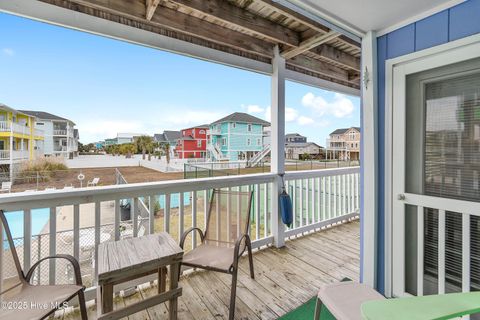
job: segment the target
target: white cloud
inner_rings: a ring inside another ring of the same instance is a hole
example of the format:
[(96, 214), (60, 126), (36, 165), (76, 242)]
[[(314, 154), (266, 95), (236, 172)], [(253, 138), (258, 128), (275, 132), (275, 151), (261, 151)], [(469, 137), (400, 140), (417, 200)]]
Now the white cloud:
[(338, 118), (342, 118), (348, 116), (352, 114), (354, 110), (354, 105), (352, 101), (346, 96), (342, 94), (335, 93), (334, 97), (332, 101), (328, 101), (324, 98), (320, 96), (316, 96), (312, 93), (307, 93), (302, 99), (302, 106), (308, 107), (312, 109), (320, 115), (318, 116), (327, 115), (332, 115)]
[[(288, 107), (286, 107), (285, 110), (285, 122), (292, 122), (296, 120), (299, 116), (298, 112), (296, 109)], [(271, 108), (272, 107), (268, 106), (265, 111), (265, 117), (267, 121), (271, 121)]]
[(264, 112), (265, 109), (257, 105), (248, 105), (244, 107), (246, 109), (248, 113), (260, 113)]
[(14, 56), (15, 54), (14, 50), (10, 48), (4, 48), (1, 50), (4, 55), (9, 56)]
[(306, 125), (313, 124), (315, 122), (312, 118), (304, 116), (299, 116), (301, 117), (298, 117), (297, 121), (299, 125)]

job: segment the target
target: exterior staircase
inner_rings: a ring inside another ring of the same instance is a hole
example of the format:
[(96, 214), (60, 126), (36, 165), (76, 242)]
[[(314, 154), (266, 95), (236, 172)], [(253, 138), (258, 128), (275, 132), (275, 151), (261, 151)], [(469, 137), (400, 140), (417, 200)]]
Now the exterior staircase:
[(254, 167), (259, 163), (260, 163), (262, 159), (270, 153), (271, 147), (270, 145), (265, 145), (262, 151), (261, 151), (256, 154), (252, 158), (248, 160), (247, 165), (247, 167)]
[(217, 145), (212, 144), (208, 144), (207, 148), (210, 152), (212, 155), (214, 159), (211, 159), (217, 161), (224, 160), (226, 159), (220, 150)]

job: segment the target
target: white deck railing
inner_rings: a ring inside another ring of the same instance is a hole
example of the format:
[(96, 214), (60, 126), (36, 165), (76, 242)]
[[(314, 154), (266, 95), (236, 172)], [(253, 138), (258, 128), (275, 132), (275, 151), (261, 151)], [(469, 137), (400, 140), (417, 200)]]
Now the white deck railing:
[[(272, 189), (278, 176), (270, 173), (227, 177), (182, 180), (94, 187), (66, 190), (14, 193), (0, 197), (0, 209), (7, 211), (23, 211), (23, 237), (14, 240), (18, 245), (17, 249), (25, 269), (42, 257), (59, 253), (73, 254), (81, 262), (82, 276), (87, 287), (87, 297), (92, 300), (95, 296), (94, 291), (98, 244), (105, 241), (116, 240), (127, 237), (135, 237), (161, 230), (171, 233), (177, 241), (183, 231), (193, 226), (204, 228), (208, 204), (209, 194), (213, 188), (223, 188), (233, 190), (253, 191), (253, 201), (251, 230), (252, 246), (258, 248), (273, 243), (274, 237), (272, 223)], [(358, 214), (358, 183), (359, 167), (286, 173), (285, 179), (294, 201), (295, 222), (291, 229), (286, 231), (285, 236), (290, 237), (320, 228), (327, 225), (351, 218)], [(47, 266), (42, 266), (36, 274), (36, 281), (45, 284), (63, 283), (63, 278), (69, 280), (71, 271), (57, 264), (53, 259)], [(38, 208), (49, 208), (47, 228), (38, 234), (32, 235), (32, 217)], [(14, 269), (5, 259), (1, 259), (0, 276), (6, 279)], [(122, 215), (127, 201), (130, 205), (130, 218), (122, 220)], [(71, 220), (71, 227), (61, 227), (60, 218)], [(187, 244), (190, 249), (198, 245), (198, 240), (192, 237)], [(89, 226), (85, 221), (89, 216), (92, 221)], [(0, 246), (0, 254), (3, 254), (5, 246)]]
[(59, 135), (66, 136), (67, 134), (67, 130), (65, 129), (54, 129), (53, 132), (54, 135)]
[(21, 160), (28, 159), (29, 157), (29, 151), (27, 150), (13, 150), (12, 152), (9, 150), (0, 150), (0, 160), (10, 160), (10, 157), (12, 157), (12, 160)]
[(11, 127), (10, 126), (11, 122), (9, 121), (0, 121), (0, 131), (3, 132), (9, 132)]
[[(30, 135), (30, 127), (29, 127), (24, 124), (14, 122), (10, 121), (0, 121), (0, 132), (9, 132), (14, 131), (12, 132), (26, 135)], [(40, 134), (43, 135), (43, 132)]]

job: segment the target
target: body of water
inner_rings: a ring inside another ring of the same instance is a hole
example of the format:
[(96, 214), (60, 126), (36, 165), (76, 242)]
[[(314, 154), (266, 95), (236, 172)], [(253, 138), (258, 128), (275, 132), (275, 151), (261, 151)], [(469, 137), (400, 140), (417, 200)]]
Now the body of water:
[[(180, 205), (180, 194), (178, 193), (176, 194), (171, 194), (170, 197), (170, 208), (178, 208)], [(186, 206), (190, 205), (191, 199), (190, 200), (191, 193), (189, 192), (185, 192), (184, 195), (184, 206)], [(159, 200), (160, 208), (163, 209), (165, 208), (165, 196), (161, 195), (158, 200)]]
[[(23, 237), (24, 219), (24, 215), (23, 211), (12, 211), (10, 212), (6, 212), (5, 215), (13, 238), (19, 238)], [(31, 209), (32, 225), (32, 235), (36, 235), (40, 233), (49, 220), (50, 210), (49, 208), (43, 208), (39, 209)], [(7, 248), (9, 244), (4, 241), (4, 247)], [(5, 236), (4, 236), (6, 241), (6, 234)]]

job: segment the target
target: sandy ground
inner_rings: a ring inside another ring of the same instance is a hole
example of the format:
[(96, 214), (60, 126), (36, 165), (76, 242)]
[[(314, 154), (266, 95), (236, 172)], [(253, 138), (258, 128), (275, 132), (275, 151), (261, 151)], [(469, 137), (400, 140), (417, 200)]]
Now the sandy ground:
[[(100, 178), (98, 186), (107, 185), (112, 185), (116, 183), (115, 178), (115, 168), (84, 168), (80, 169), (71, 169), (63, 171), (57, 171), (53, 173), (48, 177), (44, 177), (33, 175), (27, 178), (17, 178), (12, 189), (13, 192), (19, 192), (27, 190), (42, 190), (53, 187), (57, 189), (61, 189), (67, 186), (72, 186), (76, 188), (81, 186), (85, 187), (87, 183), (97, 177)], [(164, 173), (143, 167), (138, 166), (134, 167), (122, 167), (118, 169), (129, 183), (183, 179), (183, 173), (178, 172), (172, 173)], [(82, 183), (77, 178), (81, 172), (85, 177)]]

